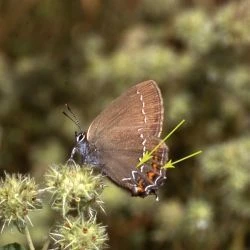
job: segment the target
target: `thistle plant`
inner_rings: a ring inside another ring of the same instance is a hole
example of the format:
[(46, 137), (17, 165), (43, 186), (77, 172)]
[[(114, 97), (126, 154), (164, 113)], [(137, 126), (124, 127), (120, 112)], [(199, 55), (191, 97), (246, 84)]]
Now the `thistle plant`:
[(51, 237), (55, 240), (57, 246), (60, 246), (61, 249), (102, 249), (107, 246), (106, 242), (108, 238), (107, 236), (105, 227), (101, 225), (96, 223), (96, 218), (97, 217), (93, 216), (86, 221), (85, 221), (83, 217), (77, 217), (79, 218), (71, 217), (66, 217), (63, 225), (58, 226), (56, 231), (53, 233), (51, 233)]
[(31, 240), (27, 225), (29, 223), (32, 225), (29, 215), (30, 211), (33, 211), (37, 209), (41, 208), (41, 202), (38, 197), (39, 193), (39, 189), (34, 180), (34, 179), (28, 176), (23, 176), (19, 174), (12, 174), (14, 175), (5, 174), (5, 178), (0, 180), (0, 219), (3, 223), (2, 227), (1, 232), (3, 231), (6, 225), (14, 224), (20, 232), (25, 233), (30, 249), (35, 249)]
[[(5, 174), (5, 178), (0, 180), (0, 219), (3, 223), (1, 233), (7, 225), (15, 225), (21, 233), (25, 233), (29, 249), (35, 249), (27, 224), (33, 225), (29, 216), (30, 211), (35, 211), (41, 208), (45, 201), (40, 198), (40, 194), (50, 194), (50, 203), (51, 209), (57, 211), (61, 217), (53, 227), (49, 235), (50, 239), (45, 242), (43, 249), (48, 249), (49, 245), (56, 249), (86, 249), (86, 250), (106, 248), (107, 235), (105, 226), (97, 223), (96, 217), (98, 208), (104, 211), (100, 197), (104, 187), (101, 174), (94, 174), (93, 169), (87, 166), (81, 167), (75, 164), (71, 166), (67, 165), (55, 165), (49, 168), (45, 176), (46, 188), (40, 189), (33, 178), (19, 174), (12, 174), (14, 175)], [(16, 245), (12, 244), (12, 246), (15, 250)]]
[(58, 210), (62, 212), (63, 218), (71, 211), (77, 211), (78, 214), (88, 212), (89, 216), (96, 205), (97, 205), (104, 211), (102, 205), (103, 201), (99, 198), (104, 186), (102, 182), (103, 177), (99, 174), (97, 175), (93, 175), (93, 168), (87, 167), (83, 167), (83, 168), (78, 165), (73, 165), (70, 167), (67, 165), (59, 166), (55, 165), (50, 168), (46, 175), (46, 181), (47, 191), (52, 194), (51, 205), (52, 209)]
[(35, 182), (34, 179), (28, 176), (23, 176), (19, 174), (12, 174), (14, 175), (5, 174), (5, 179), (0, 179), (0, 203), (1, 207), (0, 214), (0, 219), (4, 222), (2, 227), (1, 232), (3, 231), (6, 224), (15, 223), (21, 231), (26, 225), (28, 223), (32, 224), (28, 214), (31, 211), (41, 207), (41, 203), (38, 197), (38, 187)]

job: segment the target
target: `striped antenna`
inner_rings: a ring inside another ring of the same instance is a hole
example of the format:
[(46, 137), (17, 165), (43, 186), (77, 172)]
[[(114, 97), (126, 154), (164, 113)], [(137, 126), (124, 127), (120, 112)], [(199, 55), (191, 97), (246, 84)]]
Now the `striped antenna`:
[(69, 113), (69, 114), (64, 111), (62, 113), (68, 118), (78, 127), (81, 132), (82, 132), (82, 131), (79, 120), (78, 120), (76, 116), (71, 109), (68, 104), (65, 104), (66, 107)]

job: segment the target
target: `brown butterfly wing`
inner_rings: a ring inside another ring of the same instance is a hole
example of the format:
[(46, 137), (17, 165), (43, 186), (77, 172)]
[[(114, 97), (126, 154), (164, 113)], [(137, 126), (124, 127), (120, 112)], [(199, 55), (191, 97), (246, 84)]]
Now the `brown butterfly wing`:
[[(143, 140), (141, 133), (144, 137), (153, 136), (159, 137), (161, 133), (162, 129), (164, 108), (161, 93), (157, 85), (154, 81), (150, 80), (138, 84), (132, 87), (116, 99), (93, 120), (87, 132), (87, 138), (90, 142), (101, 145), (105, 143), (105, 148), (110, 148), (119, 146), (123, 149), (125, 144), (126, 148), (131, 147), (130, 140), (127, 144), (125, 140), (129, 137), (135, 137), (135, 140), (141, 144)], [(120, 144), (117, 144), (117, 140), (125, 143)]]
[[(122, 178), (129, 178), (133, 176), (131, 174), (133, 170), (142, 171), (136, 167), (139, 162), (138, 154), (139, 156), (142, 152), (134, 148), (129, 150), (106, 150), (102, 152), (101, 157), (101, 161), (104, 165), (103, 171), (114, 183), (127, 189), (131, 190), (132, 186), (131, 185), (131, 181), (123, 181)], [(153, 154), (153, 156), (157, 156), (159, 164), (162, 164), (166, 162), (168, 158), (168, 148), (164, 142)], [(162, 141), (160, 139), (155, 137), (150, 140), (146, 145), (146, 151), (150, 151)], [(147, 172), (150, 168), (150, 161), (145, 163), (147, 166), (145, 169)]]
[(94, 119), (89, 128), (87, 134), (87, 138), (90, 143), (94, 144), (97, 149), (101, 152), (101, 161), (104, 165), (104, 172), (115, 182), (122, 186), (121, 179), (128, 177), (135, 168), (140, 157), (142, 157), (143, 153), (152, 149), (156, 142), (150, 144), (149, 138), (154, 137), (158, 140), (160, 136), (162, 129), (164, 108), (161, 93), (157, 85), (154, 81), (150, 80), (138, 84), (132, 87), (115, 100)]

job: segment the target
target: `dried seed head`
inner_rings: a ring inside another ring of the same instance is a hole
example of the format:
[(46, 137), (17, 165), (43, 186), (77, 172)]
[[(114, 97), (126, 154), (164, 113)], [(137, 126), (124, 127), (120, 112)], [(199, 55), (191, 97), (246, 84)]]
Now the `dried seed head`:
[(96, 223), (96, 219), (94, 217), (85, 222), (83, 218), (77, 218), (69, 217), (64, 219), (65, 221), (62, 226), (58, 226), (55, 232), (50, 234), (51, 238), (55, 241), (55, 247), (62, 249), (68, 249), (70, 246), (70, 249), (84, 249), (93, 250), (99, 249), (101, 250), (107, 247), (106, 240), (107, 242), (108, 238), (106, 231), (106, 227)]
[(86, 167), (80, 167), (79, 165), (71, 166), (66, 165), (64, 166), (52, 166), (47, 173), (45, 178), (48, 191), (52, 194), (52, 208), (62, 211), (64, 217), (68, 212), (73, 211), (83, 212), (88, 211), (90, 212), (94, 205), (98, 204), (100, 207), (102, 203), (100, 195), (104, 187), (103, 183), (103, 179), (100, 174), (96, 175), (93, 174), (93, 169)]
[(14, 174), (10, 175), (5, 173), (5, 178), (0, 180), (0, 207), (1, 205), (0, 214), (0, 218), (3, 222), (2, 231), (7, 222), (9, 224), (13, 221), (18, 227), (20, 229), (26, 224), (27, 220), (31, 223), (31, 222), (28, 216), (29, 211), (41, 208), (41, 203), (38, 197), (38, 187), (35, 182), (34, 179), (28, 176), (23, 176), (20, 174)]

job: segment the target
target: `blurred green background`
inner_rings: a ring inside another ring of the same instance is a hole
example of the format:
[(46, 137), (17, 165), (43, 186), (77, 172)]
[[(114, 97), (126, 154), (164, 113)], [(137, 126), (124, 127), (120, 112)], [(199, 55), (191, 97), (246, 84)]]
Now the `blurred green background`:
[[(103, 195), (106, 212), (99, 220), (108, 226), (110, 249), (160, 250), (165, 249), (181, 250), (186, 249), (237, 250), (250, 249), (250, 0), (129, 0), (125, 1), (109, 0), (77, 0), (73, 1), (59, 0), (0, 0), (0, 171), (30, 173), (42, 182), (43, 175), (50, 164), (66, 162), (74, 142), (75, 125), (61, 114), (65, 103), (69, 103), (86, 130), (91, 121), (108, 103), (132, 85), (145, 80), (152, 79), (158, 82), (164, 98), (165, 114), (164, 135), (184, 118), (187, 123), (167, 141), (170, 151), (170, 159), (175, 160), (197, 150), (204, 150), (202, 155), (181, 163), (173, 170), (169, 170), (167, 183), (160, 191), (160, 202), (155, 202), (154, 197), (133, 198), (108, 182)], [(45, 236), (45, 230), (51, 222), (51, 216), (45, 209), (33, 219), (34, 225), (33, 236), (37, 241), (37, 248)], [(23, 242), (18, 233), (6, 231), (0, 238), (0, 244), (16, 241)]]

